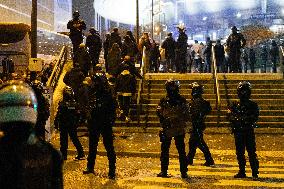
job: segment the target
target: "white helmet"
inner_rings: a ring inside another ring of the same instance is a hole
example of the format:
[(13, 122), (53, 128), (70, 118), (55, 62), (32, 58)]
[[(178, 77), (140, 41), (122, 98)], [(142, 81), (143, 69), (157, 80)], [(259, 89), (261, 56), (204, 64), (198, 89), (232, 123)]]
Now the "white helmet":
[(34, 92), (32, 88), (27, 84), (22, 81), (13, 81), (13, 80), (7, 82), (0, 86), (0, 124), (12, 122), (26, 122), (30, 123), (35, 124), (37, 119), (37, 100)]

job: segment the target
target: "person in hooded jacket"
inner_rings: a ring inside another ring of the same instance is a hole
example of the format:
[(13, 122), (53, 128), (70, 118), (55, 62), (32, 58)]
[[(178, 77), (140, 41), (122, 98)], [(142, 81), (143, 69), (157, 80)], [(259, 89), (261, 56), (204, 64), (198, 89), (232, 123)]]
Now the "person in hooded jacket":
[(35, 93), (29, 85), (21, 81), (14, 81), (10, 80), (0, 86), (0, 149), (0, 183), (1, 189), (37, 189), (41, 188), (48, 189), (63, 189), (63, 174), (62, 169), (63, 161), (60, 152), (55, 149), (51, 144), (38, 138), (35, 133), (34, 128), (37, 120), (38, 106)]
[(209, 166), (214, 165), (214, 161), (207, 145), (203, 138), (203, 133), (206, 127), (205, 122), (206, 115), (210, 113), (212, 109), (210, 104), (208, 101), (204, 100), (202, 96), (203, 92), (203, 86), (196, 82), (195, 82), (191, 84), (192, 94), (191, 92), (192, 98), (189, 105), (190, 107), (190, 112), (192, 125), (192, 129), (190, 134), (189, 145), (189, 151), (187, 157), (187, 164), (192, 165), (193, 165), (193, 160), (196, 153), (196, 149), (199, 148), (203, 153), (205, 157), (206, 162), (204, 164), (205, 166)]
[(120, 109), (122, 110), (122, 114), (121, 117), (127, 122), (131, 121), (130, 120), (129, 114), (129, 110), (131, 102), (131, 98), (135, 95), (136, 89), (136, 81), (135, 76), (132, 75), (129, 70), (129, 66), (125, 66), (123, 71), (119, 74), (116, 80), (115, 90), (117, 95), (118, 100)]

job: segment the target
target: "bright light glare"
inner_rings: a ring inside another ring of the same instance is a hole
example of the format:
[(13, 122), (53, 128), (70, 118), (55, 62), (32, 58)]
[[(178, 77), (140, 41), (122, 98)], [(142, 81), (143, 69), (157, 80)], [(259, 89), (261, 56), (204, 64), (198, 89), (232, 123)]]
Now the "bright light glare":
[[(134, 0), (95, 0), (94, 3), (94, 7), (97, 13), (102, 16), (115, 21), (127, 24), (133, 24), (133, 26), (136, 22), (136, 1)], [(146, 17), (148, 11), (145, 11), (146, 8), (148, 4), (149, 6), (148, 0), (139, 0), (139, 11), (140, 15), (139, 16), (141, 19)]]
[(201, 20), (206, 21), (207, 19), (207, 17), (203, 17), (203, 19)]
[(240, 18), (242, 15), (239, 11), (236, 16), (238, 17), (236, 18)]

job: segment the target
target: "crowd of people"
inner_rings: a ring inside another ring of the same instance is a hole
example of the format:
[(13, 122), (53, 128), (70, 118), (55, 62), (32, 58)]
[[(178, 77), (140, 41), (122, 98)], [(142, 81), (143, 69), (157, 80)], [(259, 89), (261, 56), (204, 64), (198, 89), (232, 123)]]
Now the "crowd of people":
[[(114, 28), (112, 33), (108, 35), (103, 45), (98, 33), (95, 29), (91, 28), (85, 44), (82, 43), (81, 33), (86, 27), (83, 21), (79, 19), (79, 11), (73, 14), (74, 18), (68, 24), (73, 45), (73, 68), (67, 72), (63, 80), (66, 85), (63, 91), (63, 98), (59, 105), (55, 120), (55, 127), (60, 131), (60, 153), (51, 145), (45, 141), (45, 123), (49, 116), (49, 105), (43, 94), (42, 82), (38, 82), (32, 72), (28, 81), (8, 81), (0, 85), (0, 185), (5, 188), (42, 188), (59, 189), (63, 188), (63, 160), (67, 160), (68, 134), (77, 150), (76, 160), (85, 159), (84, 150), (77, 136), (77, 126), (81, 123), (87, 124), (89, 135), (89, 151), (86, 168), (82, 174), (94, 174), (98, 144), (101, 134), (109, 162), (108, 178), (116, 179), (116, 155), (114, 147), (113, 127), (118, 114), (125, 122), (130, 122), (129, 113), (130, 102), (136, 92), (136, 77), (143, 78), (136, 70), (134, 63), (137, 59), (141, 58), (145, 64), (145, 71), (159, 71), (158, 61), (152, 61), (154, 56), (157, 60), (161, 57), (158, 44), (151, 40), (148, 33), (144, 32), (137, 45), (131, 31), (126, 35), (122, 41), (117, 28)], [(203, 133), (206, 128), (205, 119), (212, 109), (210, 103), (203, 98), (203, 86), (196, 82), (190, 85), (192, 99), (188, 102), (180, 93), (180, 81), (170, 79), (165, 82), (166, 96), (161, 99), (157, 107), (157, 116), (159, 117), (162, 129), (159, 134), (161, 145), (161, 172), (156, 176), (161, 177), (168, 177), (169, 153), (172, 138), (174, 138), (179, 157), (181, 177), (187, 178), (188, 166), (193, 164), (193, 160), (198, 147), (204, 154), (205, 158), (204, 166), (211, 166), (215, 164), (209, 149), (203, 138)], [(239, 100), (228, 106), (227, 116), (231, 124), (235, 140), (237, 158), (239, 166), (239, 171), (234, 178), (245, 178), (245, 149), (247, 149), (251, 166), (253, 178), (258, 178), (259, 163), (257, 159), (254, 130), (259, 114), (258, 104), (250, 100), (251, 94), (251, 84), (247, 82), (240, 82), (237, 88), (237, 93)], [(176, 42), (170, 33), (162, 45), (165, 50), (168, 71), (187, 72), (188, 46), (187, 42), (188, 38), (185, 32), (185, 28), (179, 28), (179, 36)], [(190, 48), (194, 67), (197, 72), (211, 72), (212, 42), (207, 38), (207, 43), (203, 51), (197, 41)], [(229, 53), (234, 59), (229, 59), (231, 72), (240, 72), (240, 64), (241, 50), (245, 45), (245, 41), (241, 34), (237, 32), (237, 28), (233, 27), (232, 32), (227, 41)], [(185, 130), (186, 122), (192, 122), (192, 129), (190, 133), (188, 155), (185, 151)], [(111, 76), (107, 77), (99, 63), (99, 55), (102, 47), (105, 48), (106, 70)], [(214, 47), (216, 60), (224, 61), (223, 48), (219, 40)], [(224, 71), (225, 67), (220, 62), (218, 71)], [(86, 46), (90, 49), (87, 52)], [(205, 62), (203, 67), (203, 57)], [(49, 69), (47, 75), (51, 73)]]

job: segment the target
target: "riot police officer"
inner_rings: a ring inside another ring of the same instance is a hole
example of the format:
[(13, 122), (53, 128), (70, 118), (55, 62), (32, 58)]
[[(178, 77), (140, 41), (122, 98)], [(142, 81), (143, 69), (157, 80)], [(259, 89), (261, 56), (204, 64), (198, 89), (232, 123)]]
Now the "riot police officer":
[(50, 144), (42, 140), (38, 139), (34, 132), (34, 127), (37, 121), (38, 107), (36, 96), (30, 86), (21, 81), (10, 81), (0, 86), (0, 149), (0, 185), (2, 189), (24, 188), (35, 189), (41, 188), (52, 189), (63, 189), (63, 179), (62, 166), (63, 162), (60, 153)]
[(239, 166), (239, 172), (233, 177), (238, 178), (246, 178), (245, 169), (246, 164), (245, 153), (245, 149), (247, 150), (249, 158), (250, 165), (252, 170), (252, 178), (258, 178), (258, 174), (259, 164), (257, 157), (256, 150), (256, 146), (254, 130), (255, 124), (258, 119), (259, 113), (259, 109), (258, 104), (250, 100), (251, 92), (251, 85), (248, 81), (244, 81), (239, 83), (237, 90), (238, 98), (241, 99), (237, 102), (235, 102), (228, 108), (228, 118), (231, 123), (232, 131), (234, 135), (236, 148), (236, 153)]
[(75, 100), (74, 93), (71, 87), (67, 86), (64, 89), (63, 94), (63, 98), (62, 102), (59, 103), (57, 114), (55, 120), (55, 126), (59, 128), (60, 132), (60, 150), (63, 156), (63, 160), (67, 160), (68, 139), (68, 135), (70, 136), (71, 140), (76, 148), (78, 153), (75, 159), (79, 160), (83, 158), (84, 157), (84, 153), (83, 148), (78, 138), (77, 133), (77, 123), (78, 125), (80, 115), (78, 109), (78, 105)]
[(36, 134), (39, 138), (44, 140), (45, 138), (45, 133), (46, 129), (45, 128), (46, 122), (48, 119), (50, 115), (50, 105), (47, 99), (44, 97), (43, 92), (44, 92), (43, 88), (43, 84), (38, 80), (35, 80), (30, 83), (30, 84), (35, 93), (37, 100), (38, 104), (38, 108), (37, 113), (38, 111), (37, 121), (35, 127), (35, 132)]
[(186, 122), (189, 118), (189, 109), (188, 104), (185, 98), (181, 96), (179, 92), (180, 84), (178, 80), (173, 80), (171, 79), (166, 81), (165, 85), (167, 93), (166, 97), (162, 98), (157, 108), (157, 114), (160, 120), (162, 128), (160, 132), (161, 151), (161, 155), (160, 159), (161, 163), (161, 172), (156, 176), (161, 177), (168, 177), (167, 173), (169, 162), (169, 150), (171, 143), (172, 138), (174, 137), (175, 143), (179, 154), (180, 170), (182, 178), (188, 178), (187, 172), (186, 157), (184, 138), (185, 138), (185, 130)]
[(82, 173), (87, 174), (94, 173), (94, 168), (97, 151), (98, 144), (100, 135), (102, 135), (103, 139), (103, 143), (106, 149), (109, 162), (109, 170), (108, 177), (111, 179), (115, 179), (115, 173), (116, 155), (114, 150), (113, 141), (113, 132), (112, 128), (114, 124), (116, 113), (116, 108), (117, 106), (116, 101), (112, 94), (109, 86), (108, 81), (104, 73), (99, 72), (92, 75), (92, 86), (90, 87), (89, 104), (90, 104), (89, 111), (89, 123), (88, 127), (89, 133), (89, 154), (87, 160), (87, 169)]
[(241, 72), (241, 67), (240, 60), (241, 52), (240, 50), (246, 45), (246, 41), (244, 37), (241, 33), (238, 33), (239, 30), (238, 30), (236, 26), (233, 26), (231, 29), (232, 33), (229, 36), (226, 42), (227, 46), (229, 59), (228, 58), (230, 68), (231, 68), (230, 72), (238, 73)]
[(190, 135), (189, 144), (189, 152), (187, 156), (187, 164), (193, 165), (193, 159), (195, 155), (196, 151), (198, 147), (204, 154), (206, 162), (204, 164), (205, 166), (209, 166), (214, 165), (214, 161), (207, 145), (203, 138), (203, 133), (206, 127), (205, 122), (205, 117), (210, 113), (212, 109), (210, 104), (211, 103), (202, 98), (203, 90), (203, 86), (196, 82), (195, 82), (191, 84), (192, 93), (191, 91), (192, 98), (190, 104), (190, 110), (192, 125), (192, 130)]
[(73, 53), (75, 56), (75, 51), (76, 53), (79, 48), (79, 46), (83, 41), (83, 35), (82, 31), (86, 29), (86, 24), (83, 20), (79, 19), (80, 15), (79, 11), (74, 11), (73, 15), (73, 19), (71, 20), (67, 23), (67, 29), (71, 29), (70, 30), (69, 38), (71, 39), (73, 46)]

